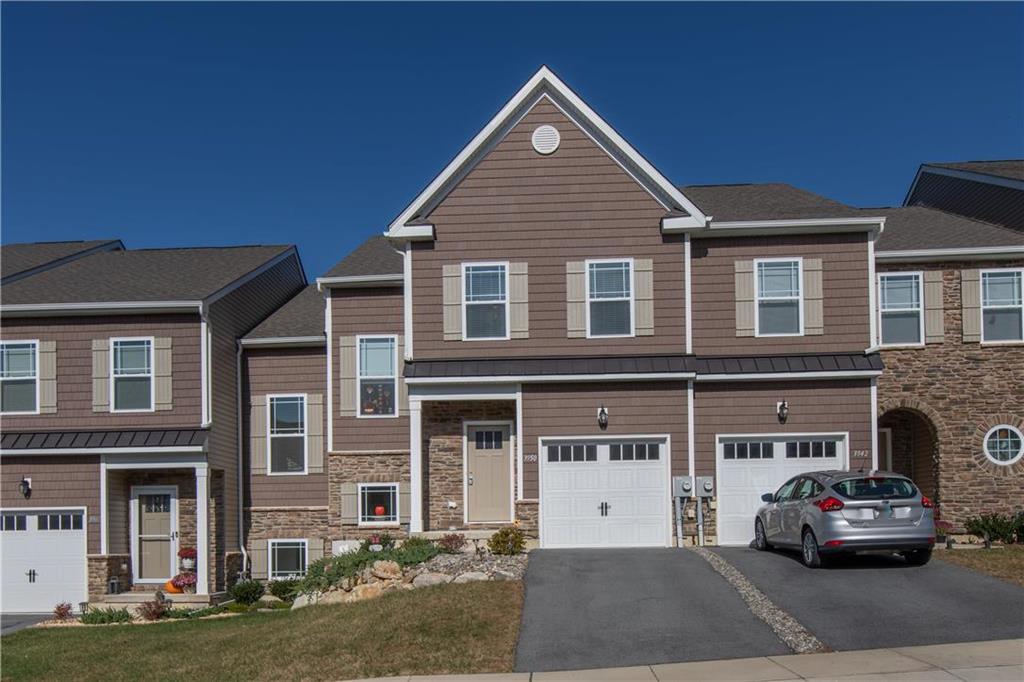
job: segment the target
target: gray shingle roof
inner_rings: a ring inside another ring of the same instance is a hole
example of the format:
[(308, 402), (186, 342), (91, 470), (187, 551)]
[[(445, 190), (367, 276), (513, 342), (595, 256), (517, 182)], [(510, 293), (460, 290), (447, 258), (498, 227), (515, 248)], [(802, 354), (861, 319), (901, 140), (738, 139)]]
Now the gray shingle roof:
[(403, 257), (384, 236), (375, 236), (368, 239), (362, 244), (334, 266), (326, 273), (324, 277), (349, 277), (371, 275), (402, 274), (404, 267)]
[(0, 246), (0, 269), (4, 283), (28, 274), (34, 270), (48, 266), (53, 266), (74, 258), (83, 256), (94, 250), (105, 250), (124, 249), (120, 240), (103, 240), (46, 242), (9, 244)]
[(758, 184), (706, 185), (683, 186), (679, 189), (706, 214), (712, 216), (714, 222), (851, 217), (864, 217), (858, 209), (796, 187), (782, 183), (763, 183)]
[(264, 339), (271, 338), (324, 336), (324, 294), (318, 290), (316, 285), (309, 285), (273, 313), (244, 337), (246, 339)]
[(922, 170), (927, 170), (928, 166), (984, 174), (1019, 180), (1024, 180), (1024, 160), (1018, 159), (1008, 160), (986, 160), (959, 162), (927, 163)]
[(0, 446), (5, 450), (87, 448), (101, 448), (184, 447), (205, 446), (209, 432), (202, 429), (185, 429), (151, 430), (95, 431), (12, 432), (5, 432), (0, 439)]
[(91, 255), (4, 286), (3, 304), (26, 304), (104, 302), (201, 300), (225, 287), (277, 256), (294, 248), (288, 245), (262, 246), (212, 248), (149, 249), (103, 252)]
[(876, 245), (876, 252), (912, 250), (1009, 246), (1024, 246), (1024, 233), (1000, 226), (925, 207), (913, 206), (909, 207), (862, 209), (864, 215), (876, 216), (881, 215), (886, 217), (885, 228)]

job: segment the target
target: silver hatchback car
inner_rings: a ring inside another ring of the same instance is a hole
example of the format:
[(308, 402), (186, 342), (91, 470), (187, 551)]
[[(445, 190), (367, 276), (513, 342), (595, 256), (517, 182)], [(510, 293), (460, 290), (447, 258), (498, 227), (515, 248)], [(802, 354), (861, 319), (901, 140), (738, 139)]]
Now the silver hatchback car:
[(921, 493), (909, 478), (890, 472), (821, 471), (801, 474), (784, 483), (777, 492), (764, 494), (761, 499), (766, 503), (758, 510), (755, 521), (755, 549), (764, 550), (774, 546), (800, 549), (804, 565), (818, 568), (828, 555), (869, 550), (887, 550), (903, 554), (910, 565), (924, 565), (929, 561), (935, 541), (933, 502)]

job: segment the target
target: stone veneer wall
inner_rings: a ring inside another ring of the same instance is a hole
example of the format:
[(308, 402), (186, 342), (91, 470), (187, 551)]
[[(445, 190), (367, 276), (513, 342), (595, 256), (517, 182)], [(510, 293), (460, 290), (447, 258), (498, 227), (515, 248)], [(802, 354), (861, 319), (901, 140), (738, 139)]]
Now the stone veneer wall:
[(108, 583), (109, 579), (115, 576), (119, 578), (121, 591), (129, 591), (131, 575), (130, 571), (131, 561), (130, 554), (110, 554), (108, 555), (88, 555), (87, 559), (88, 587), (88, 596), (90, 601), (101, 599), (107, 594)]
[(247, 547), (251, 552), (252, 540), (291, 538), (319, 538), (324, 541), (324, 554), (330, 553), (330, 540), (332, 536), (329, 526), (327, 507), (257, 507), (247, 511), (246, 525), (248, 529), (247, 538)]
[(963, 342), (961, 304), (961, 270), (1016, 267), (1024, 266), (1024, 260), (1017, 261), (886, 265), (878, 267), (880, 272), (899, 271), (942, 270), (944, 286), (944, 342), (913, 349), (885, 349), (881, 351), (886, 369), (878, 381), (879, 418), (884, 425), (886, 412), (898, 409), (910, 410), (927, 419), (934, 428), (937, 436), (936, 499), (941, 517), (961, 528), (965, 518), (985, 512), (1011, 513), (1024, 508), (1024, 458), (1011, 466), (996, 465), (986, 458), (983, 448), (983, 436), (992, 425), (1009, 423), (1021, 427), (1024, 418), (1024, 344), (990, 345)]
[(535, 538), (539, 538), (539, 502), (531, 500), (529, 501), (517, 501), (515, 506), (516, 514), (516, 520), (520, 528), (528, 537)]
[(344, 483), (371, 483), (399, 481), (408, 486), (410, 479), (409, 467), (410, 457), (408, 451), (395, 453), (388, 452), (372, 453), (331, 453), (328, 458), (329, 518), (329, 535), (332, 540), (362, 539), (370, 535), (386, 532), (394, 537), (403, 537), (407, 532), (402, 528), (360, 528), (356, 523), (343, 523), (341, 490)]

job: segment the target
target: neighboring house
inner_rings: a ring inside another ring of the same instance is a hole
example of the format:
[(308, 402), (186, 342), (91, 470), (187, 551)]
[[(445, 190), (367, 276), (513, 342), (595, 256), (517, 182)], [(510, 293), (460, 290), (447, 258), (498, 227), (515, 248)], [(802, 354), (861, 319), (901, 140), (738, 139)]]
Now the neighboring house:
[(1009, 160), (977, 161), (922, 164), (908, 192), (904, 205), (928, 207), (1024, 231), (1024, 160)]
[[(122, 589), (153, 591), (179, 571), (178, 548), (197, 549), (198, 595), (220, 592), (240, 568), (239, 443), (237, 376), (240, 358), (236, 340), (306, 284), (297, 252), (290, 246), (137, 250), (116, 250), (95, 252), (4, 285), (0, 339), (2, 511), (2, 607), (4, 611), (50, 611), (57, 601), (80, 602), (103, 596), (114, 578)], [(7, 263), (7, 246), (0, 255)]]

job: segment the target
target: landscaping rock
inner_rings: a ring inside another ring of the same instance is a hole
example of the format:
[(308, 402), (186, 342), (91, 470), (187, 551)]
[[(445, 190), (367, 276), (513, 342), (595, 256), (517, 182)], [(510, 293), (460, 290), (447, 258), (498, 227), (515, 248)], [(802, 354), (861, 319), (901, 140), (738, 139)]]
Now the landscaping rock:
[(397, 562), (391, 561), (379, 561), (374, 562), (370, 571), (372, 576), (382, 580), (400, 580), (402, 576), (402, 571), (401, 567)]
[(268, 604), (277, 603), (282, 600), (271, 594), (265, 594), (260, 598), (259, 603), (263, 603)]
[(460, 584), (463, 583), (479, 581), (487, 581), (489, 576), (485, 573), (477, 571), (470, 571), (461, 574), (455, 578), (454, 583)]
[(491, 579), (495, 581), (504, 581), (515, 580), (516, 576), (512, 573), (508, 571), (500, 569), (496, 569), (491, 575)]
[(380, 584), (372, 583), (370, 584), (364, 584), (356, 586), (349, 594), (351, 601), (358, 601), (372, 599), (379, 597), (383, 594), (383, 588)]
[(444, 584), (452, 581), (452, 577), (443, 573), (438, 573), (428, 572), (417, 575), (412, 582), (412, 586), (416, 588), (426, 587)]
[(302, 608), (319, 602), (322, 596), (320, 593), (314, 593), (310, 595), (306, 594), (299, 594), (292, 603), (291, 609), (294, 610)]

